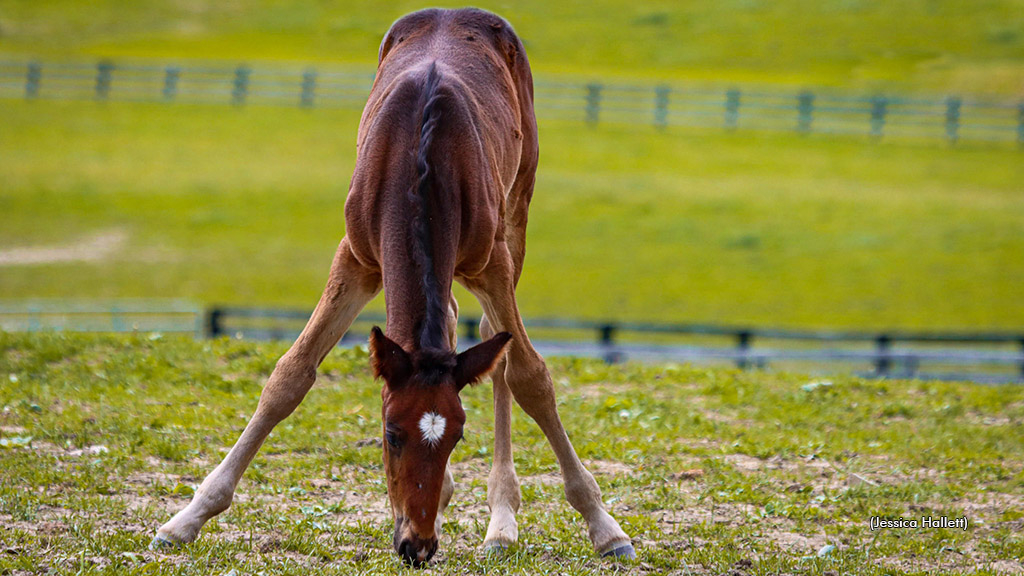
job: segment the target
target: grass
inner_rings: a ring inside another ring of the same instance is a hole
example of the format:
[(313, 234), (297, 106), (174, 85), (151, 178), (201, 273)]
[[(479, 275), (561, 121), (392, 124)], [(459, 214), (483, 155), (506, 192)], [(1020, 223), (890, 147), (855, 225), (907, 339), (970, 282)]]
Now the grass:
[[(798, 374), (705, 370), (675, 365), (610, 367), (590, 360), (550, 360), (564, 421), (582, 458), (595, 472), (609, 508), (636, 540), (640, 561), (627, 570), (638, 573), (839, 574), (999, 574), (1020, 572), (1024, 439), (1024, 389), (914, 381), (867, 381), (841, 376), (829, 386), (803, 387), (807, 380)], [(154, 336), (0, 335), (0, 521), (4, 534), (0, 573), (50, 572), (92, 574), (327, 573), (404, 572), (391, 549), (379, 448), (367, 440), (379, 436), (379, 385), (370, 380), (364, 350), (334, 350), (323, 365), (319, 382), (297, 412), (273, 433), (242, 482), (233, 508), (209, 525), (198, 542), (174, 553), (154, 553), (145, 549), (153, 530), (183, 504), (241, 430), (283, 346), (226, 340), (202, 341)], [(486, 481), (491, 443), (490, 392), (486, 384), (464, 392), (468, 437), (452, 456), (458, 488), (433, 573), (594, 573), (609, 570), (608, 563), (594, 558), (579, 517), (564, 502), (553, 457), (536, 427), (518, 409), (513, 420), (517, 467), (524, 486), (520, 544), (503, 560), (489, 559), (478, 550), (486, 525)], [(869, 517), (943, 516), (969, 518), (970, 529), (868, 530)]]
[[(1002, 147), (694, 130), (668, 130), (544, 121), (541, 126), (542, 159), (519, 298), (524, 315), (823, 327), (1012, 329), (1024, 325), (1024, 205), (1020, 151)], [(572, 440), (603, 488), (607, 506), (635, 539), (640, 562), (620, 569), (641, 574), (1005, 574), (1022, 572), (1024, 389), (915, 381), (866, 381), (842, 375), (814, 387), (800, 374), (551, 359), (561, 410)], [(364, 350), (332, 351), (307, 402), (273, 433), (245, 477), (233, 507), (179, 553), (155, 553), (145, 549), (155, 529), (181, 507), (243, 427), (284, 345), (180, 339), (159, 334), (120, 336), (0, 335), (0, 573), (157, 574), (405, 573), (392, 551), (379, 448), (379, 385), (369, 380)], [(98, 237), (115, 247), (97, 260), (0, 266), (0, 297), (188, 297), (202, 302), (312, 307), (343, 229), (342, 207), (353, 165), (356, 111), (247, 107), (4, 101), (0, 109), (0, 262), (18, 248), (87, 246)], [(508, 17), (523, 37), (538, 77), (790, 85), (1019, 97), (1024, 83), (1024, 10), (1020, 1), (881, 0), (543, 3), (482, 3)], [(0, 1), (0, 57), (279, 60), (372, 65), (381, 34), (414, 3), (214, 2)], [(517, 410), (514, 423), (517, 466), (524, 486), (520, 544), (505, 558), (488, 558), (478, 551), (486, 526), (486, 483), (491, 447), (490, 391), (484, 385), (464, 392), (470, 432), (452, 459), (458, 486), (434, 573), (593, 573), (620, 570), (594, 557), (580, 519), (564, 502), (553, 458), (537, 428)], [(927, 515), (969, 518), (969, 530), (868, 530), (871, 516), (916, 518)], [(460, 291), (466, 314), (478, 308)]]
[[(834, 0), (829, 2), (736, 0), (717, 2), (647, 0), (627, 3), (616, 0), (554, 3), (537, 0), (515, 1), (480, 1), (476, 4), (506, 16), (524, 39), (535, 68), (544, 73), (564, 73), (603, 78), (640, 76), (720, 82), (758, 82), (837, 86), (867, 90), (892, 89), (1020, 95), (1024, 80), (1024, 7), (1019, 0), (991, 0), (979, 5), (950, 0)], [(308, 0), (287, 2), (252, 0), (231, 3), (199, 1), (169, 3), (104, 0), (83, 4), (70, 0), (43, 3), (7, 0), (0, 4), (0, 25), (6, 53), (39, 56), (214, 58), (250, 60), (255, 58), (373, 63), (381, 37), (393, 20), (424, 5), (406, 0), (384, 3), (357, 0), (335, 5)]]
[[(518, 296), (524, 315), (824, 327), (903, 328), (1017, 328), (1024, 324), (1024, 306), (1017, 297), (1024, 273), (1024, 200), (1019, 193), (1024, 170), (1018, 150), (974, 144), (956, 147), (791, 135), (603, 126), (588, 128), (569, 122), (544, 121), (541, 126), (542, 158), (528, 239), (528, 259)], [(319, 296), (334, 249), (344, 232), (343, 203), (354, 160), (355, 111), (165, 105), (9, 101), (0, 110), (0, 209), (4, 214), (0, 248), (73, 245), (102, 234), (123, 233), (126, 245), (100, 261), (5, 266), (0, 277), (2, 297), (188, 297), (202, 302), (311, 307)], [(471, 296), (458, 293), (466, 313), (478, 312)]]
[[(864, 139), (618, 126), (587, 128), (571, 122), (541, 121), (542, 160), (519, 299), (525, 315), (842, 328), (1015, 329), (1024, 324), (1018, 288), (1024, 280), (1024, 167), (1017, 149), (987, 145), (870, 141)], [(0, 257), (15, 249), (115, 245), (108, 255), (93, 260), (0, 267), (0, 298), (186, 297), (202, 302), (311, 308), (317, 299), (334, 249), (344, 233), (342, 207), (353, 165), (356, 111), (11, 100), (0, 106)], [(508, 17), (523, 36), (538, 75), (634, 80), (764, 83), (1008, 96), (1019, 95), (1024, 81), (1024, 24), (1020, 0), (997, 0), (967, 7), (951, 0), (807, 2), (787, 1), (544, 3), (482, 3)], [(2, 55), (50, 58), (197, 58), (236, 61), (282, 60), (372, 65), (380, 38), (392, 19), (418, 6), (410, 3), (231, 2), (31, 2), (0, 0)], [(459, 290), (464, 311), (477, 314), (476, 302)]]

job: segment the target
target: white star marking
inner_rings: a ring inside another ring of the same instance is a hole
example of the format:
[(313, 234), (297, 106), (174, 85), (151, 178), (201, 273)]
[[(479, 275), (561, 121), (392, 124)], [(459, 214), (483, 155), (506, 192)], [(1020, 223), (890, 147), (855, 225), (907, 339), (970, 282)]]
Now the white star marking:
[(436, 446), (444, 434), (446, 425), (446, 419), (438, 414), (433, 412), (428, 412), (423, 414), (419, 422), (419, 426), (422, 436), (422, 441), (426, 444), (432, 447)]

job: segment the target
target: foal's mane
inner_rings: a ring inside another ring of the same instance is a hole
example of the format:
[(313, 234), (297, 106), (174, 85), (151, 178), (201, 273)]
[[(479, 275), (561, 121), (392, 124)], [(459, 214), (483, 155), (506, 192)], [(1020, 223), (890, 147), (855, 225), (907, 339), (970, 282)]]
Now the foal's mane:
[(420, 350), (435, 349), (446, 350), (444, 339), (447, 294), (443, 294), (434, 266), (433, 240), (430, 223), (432, 219), (430, 196), (434, 179), (428, 157), (435, 130), (438, 124), (442, 105), (442, 96), (439, 89), (440, 76), (435, 63), (431, 63), (421, 95), (423, 105), (418, 152), (416, 161), (417, 183), (410, 191), (413, 239), (412, 256), (419, 270), (425, 301), (425, 316), (420, 327), (418, 342)]

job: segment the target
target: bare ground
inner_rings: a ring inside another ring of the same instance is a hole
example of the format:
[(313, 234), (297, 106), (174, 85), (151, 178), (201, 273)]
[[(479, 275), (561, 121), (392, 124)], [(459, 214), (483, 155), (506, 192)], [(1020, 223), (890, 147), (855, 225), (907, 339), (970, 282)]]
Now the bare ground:
[(72, 262), (95, 262), (107, 259), (124, 247), (129, 235), (123, 230), (113, 229), (82, 238), (66, 244), (37, 246), (28, 246), (4, 249), (0, 250), (0, 266), (12, 266), (63, 263)]

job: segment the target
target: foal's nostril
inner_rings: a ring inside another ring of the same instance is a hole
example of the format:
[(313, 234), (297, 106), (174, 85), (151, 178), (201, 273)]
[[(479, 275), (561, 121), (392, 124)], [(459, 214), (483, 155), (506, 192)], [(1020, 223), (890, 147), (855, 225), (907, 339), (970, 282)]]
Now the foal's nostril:
[(429, 542), (419, 542), (424, 546), (420, 547), (412, 540), (404, 540), (395, 548), (406, 564), (416, 568), (424, 566), (433, 557), (437, 550), (439, 544), (435, 541)]
[(435, 540), (429, 544), (429, 550), (424, 558), (423, 562), (428, 562), (435, 554), (438, 548), (438, 542), (439, 541)]
[(419, 565), (419, 560), (417, 557), (417, 553), (413, 544), (410, 540), (403, 540), (399, 545), (397, 549), (398, 553), (406, 563), (415, 567)]

